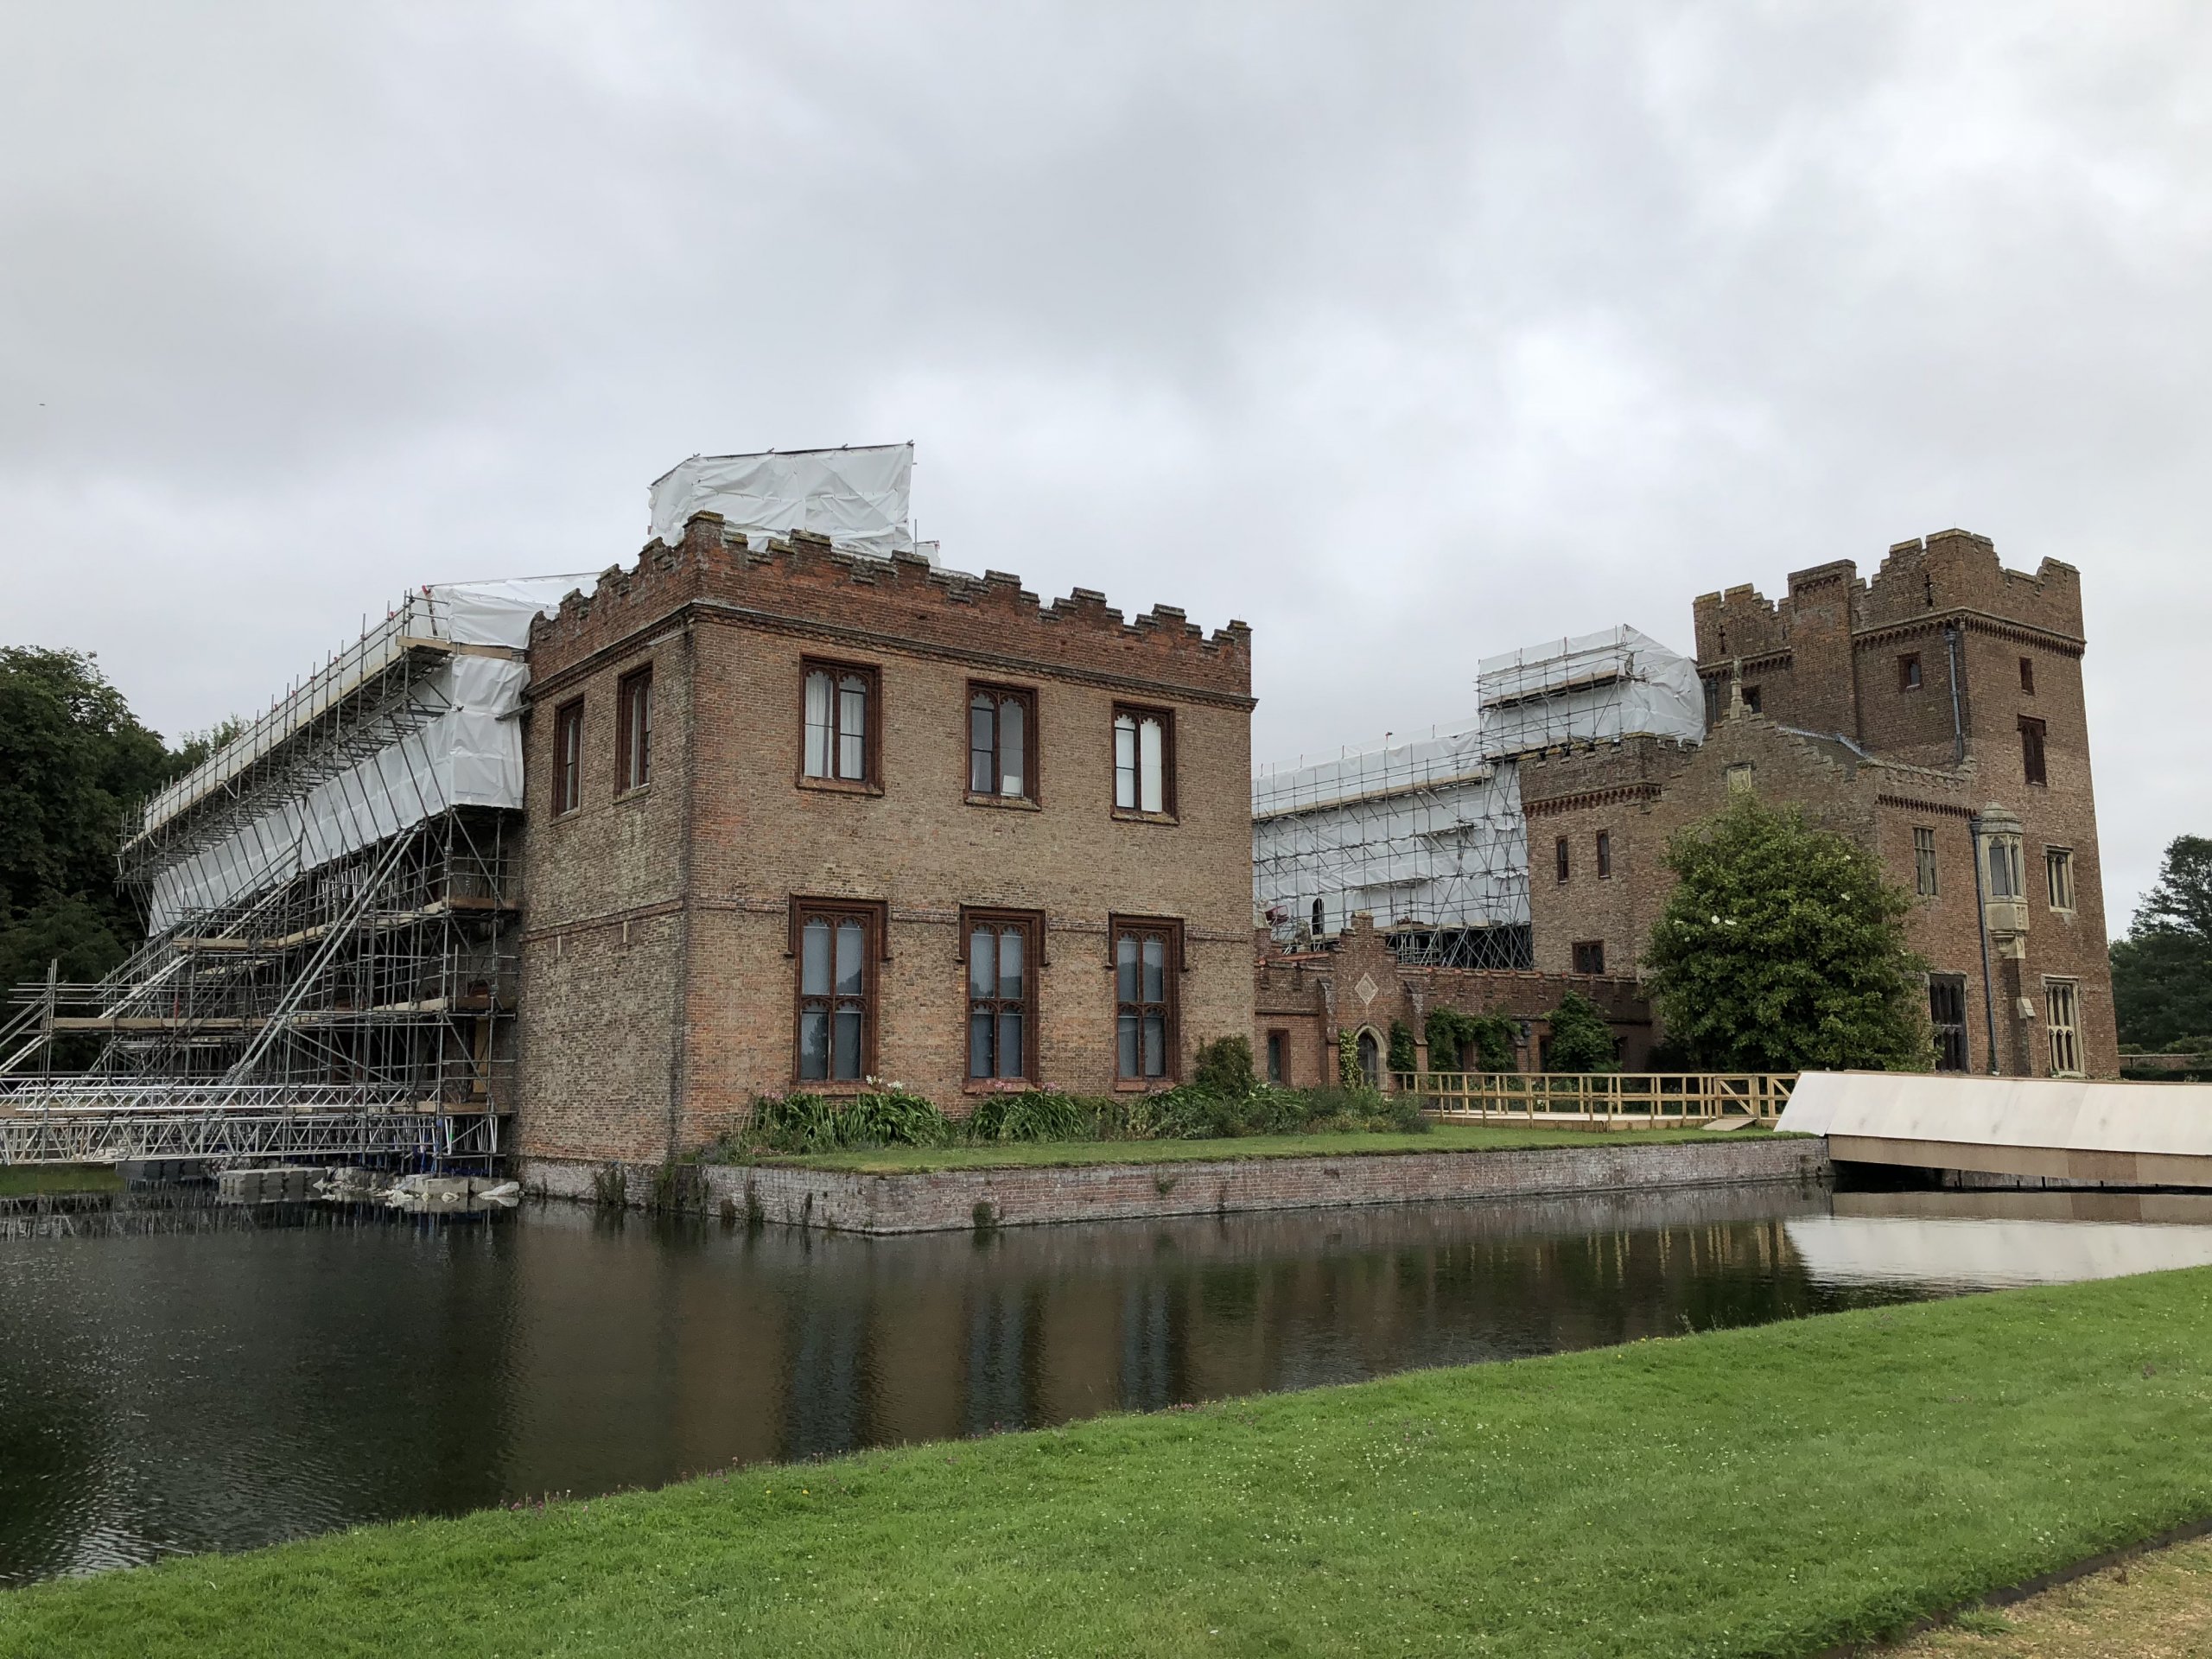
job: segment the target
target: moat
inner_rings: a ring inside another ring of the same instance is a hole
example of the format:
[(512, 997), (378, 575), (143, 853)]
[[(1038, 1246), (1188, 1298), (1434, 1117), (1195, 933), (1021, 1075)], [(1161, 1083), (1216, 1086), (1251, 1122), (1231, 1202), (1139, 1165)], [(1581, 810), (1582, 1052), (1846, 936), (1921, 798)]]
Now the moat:
[(488, 1224), (254, 1213), (167, 1199), (0, 1220), (0, 1585), (123, 1566), (184, 1551), (242, 1548), (363, 1522), (659, 1484), (721, 1467), (1057, 1423), (1102, 1413), (1357, 1380), (1413, 1367), (1510, 1358), (2003, 1286), (2212, 1262), (2212, 1198), (1806, 1192), (1770, 1186), (1728, 1192), (1242, 1216), (878, 1239), (623, 1217), (553, 1204)]

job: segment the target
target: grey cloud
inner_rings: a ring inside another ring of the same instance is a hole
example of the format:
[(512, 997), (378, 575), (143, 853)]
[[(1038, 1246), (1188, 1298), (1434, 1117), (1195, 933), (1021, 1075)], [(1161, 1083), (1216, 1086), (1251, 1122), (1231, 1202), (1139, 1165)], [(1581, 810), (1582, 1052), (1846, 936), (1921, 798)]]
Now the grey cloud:
[(1612, 5), (1114, 7), (263, 6), (19, 8), (0, 23), (0, 522), (10, 574), (0, 638), (91, 645), (156, 723), (174, 731), (257, 702), (405, 587), (432, 578), (600, 568), (635, 553), (648, 480), (692, 451), (914, 438), (921, 525), (960, 566), (1019, 569), (1040, 591), (1099, 585), (1130, 610), (1162, 600), (1257, 628), (1260, 755), (1289, 759), (1464, 715), (1482, 652), (1623, 620), (1685, 644), (1693, 594), (1845, 556), (1869, 569), (1891, 541), (1957, 523), (1990, 533), (2015, 566), (2056, 556), (2084, 568), (2111, 907), (2123, 918), (2170, 835), (2212, 826), (2190, 684), (2212, 607), (2198, 533), (2207, 455), (2207, 21), (2197, 7)]

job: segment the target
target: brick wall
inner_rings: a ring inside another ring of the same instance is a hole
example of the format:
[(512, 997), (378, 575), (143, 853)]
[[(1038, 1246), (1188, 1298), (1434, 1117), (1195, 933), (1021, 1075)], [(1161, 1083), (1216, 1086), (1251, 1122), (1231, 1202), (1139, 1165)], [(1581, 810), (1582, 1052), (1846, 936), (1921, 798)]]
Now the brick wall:
[[(1502, 1151), (1349, 1154), (1325, 1158), (1279, 1158), (949, 1171), (882, 1175), (779, 1166), (716, 1166), (705, 1170), (705, 1202), (772, 1223), (879, 1235), (969, 1230), (985, 1217), (995, 1226), (1013, 1226), (1184, 1215), (1770, 1184), (1819, 1185), (1830, 1170), (1824, 1141), (1811, 1137), (1716, 1136), (1710, 1141), (1650, 1145), (1609, 1143), (1595, 1131), (1588, 1147)], [(591, 1198), (590, 1171), (577, 1165), (524, 1163), (521, 1178), (555, 1197)], [(631, 1170), (627, 1190), (634, 1197), (650, 1191), (651, 1169)]]
[(1653, 1039), (1650, 1012), (1632, 976), (1409, 967), (1401, 963), (1368, 912), (1357, 912), (1331, 950), (1309, 952), (1279, 951), (1261, 932), (1255, 975), (1255, 1054), (1264, 1065), (1267, 1033), (1281, 1029), (1291, 1038), (1293, 1087), (1338, 1081), (1337, 1033), (1371, 1029), (1386, 1050), (1391, 1022), (1402, 1020), (1414, 1034), (1421, 1065), (1427, 1068), (1425, 1027), (1428, 1009), (1437, 1007), (1507, 1019), (1527, 1029), (1516, 1046), (1519, 1070), (1538, 1071), (1550, 1016), (1570, 990), (1595, 1001), (1613, 1028), (1624, 1065), (1633, 1071), (1646, 1065)]
[[(1039, 1082), (1089, 1094), (1116, 1088), (1109, 914), (1170, 917), (1182, 924), (1185, 964), (1178, 977), (1181, 1065), (1203, 1040), (1251, 1029), (1249, 633), (1240, 623), (1207, 638), (1166, 607), (1128, 622), (1090, 592), (1044, 607), (1010, 575), (958, 578), (916, 560), (854, 561), (802, 537), (754, 550), (702, 513), (675, 550), (654, 544), (633, 570), (610, 572), (534, 632), (528, 767), (531, 782), (521, 1141), (532, 1156), (646, 1160), (708, 1141), (759, 1096), (794, 1087), (796, 1007), (790, 906), (793, 897), (863, 900), (883, 907), (874, 1076), (927, 1095), (954, 1114), (969, 1109), (962, 906), (1043, 912), (1046, 930), (1036, 989)], [(878, 778), (865, 788), (801, 779), (803, 663), (860, 663), (875, 670)], [(978, 803), (967, 791), (968, 694), (978, 680), (1034, 692), (1034, 801)], [(1113, 811), (1112, 720), (1117, 701), (1173, 711), (1175, 786), (1173, 818), (1132, 818)], [(653, 664), (653, 776), (645, 790), (613, 795), (615, 689), (622, 675)], [(587, 711), (582, 803), (574, 814), (549, 813), (554, 711), (581, 696)]]
[[(1700, 750), (1670, 756), (1627, 744), (1524, 766), (1537, 966), (1567, 966), (1574, 938), (1605, 938), (1609, 970), (1639, 956), (1670, 880), (1656, 861), (1669, 836), (1726, 805), (1729, 767), (1741, 767), (1763, 798), (1802, 805), (1812, 819), (1876, 852), (1899, 886), (1916, 891), (1915, 830), (1932, 830), (1937, 847), (1937, 893), (1916, 897), (1907, 937), (1934, 969), (1965, 976), (1974, 1069), (1987, 1068), (1993, 1014), (1999, 1063), (2010, 1076), (2048, 1072), (2047, 979), (2077, 981), (2085, 1070), (2112, 1076), (2118, 1068), (2084, 696), (2080, 576), (2071, 566), (2046, 559), (2033, 574), (2005, 569), (1988, 539), (1955, 530), (1893, 547), (1870, 582), (1845, 561), (1792, 574), (1787, 597), (1771, 602), (1747, 586), (1700, 597), (1694, 607), (1700, 671), (1725, 711), (1731, 679), (1759, 688), (1762, 715), (1721, 720)], [(1993, 805), (2021, 818), (2031, 922), (2020, 956), (1993, 955), (1986, 997), (1970, 819)], [(2049, 905), (2044, 855), (2054, 847), (2072, 852), (2075, 906), (2069, 912)], [(2032, 785), (2024, 777), (2019, 722), (2024, 715), (2044, 721), (2047, 779)], [(1609, 829), (1620, 891), (1586, 880), (1592, 839)], [(1551, 880), (1551, 850), (1557, 836), (1570, 836), (1578, 858), (1568, 884)], [(1917, 658), (1916, 684), (1899, 664)], [(2021, 1018), (2023, 997), (2039, 1012)]]

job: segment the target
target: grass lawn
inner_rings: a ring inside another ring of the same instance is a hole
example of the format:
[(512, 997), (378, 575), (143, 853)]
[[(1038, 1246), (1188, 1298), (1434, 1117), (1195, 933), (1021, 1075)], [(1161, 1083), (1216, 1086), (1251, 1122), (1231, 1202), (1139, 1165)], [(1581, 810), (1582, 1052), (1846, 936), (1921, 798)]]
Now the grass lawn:
[(124, 1191), (124, 1183), (114, 1167), (108, 1165), (0, 1165), (0, 1198), (60, 1193), (114, 1192)]
[(2212, 1654), (2212, 1541), (2199, 1541), (2130, 1560), (2002, 1609), (1973, 1609), (1956, 1623), (1928, 1633), (1897, 1651), (1904, 1659), (2143, 1659)]
[(1421, 1134), (1351, 1132), (1236, 1137), (1224, 1139), (1012, 1142), (926, 1147), (897, 1147), (802, 1154), (756, 1154), (746, 1161), (874, 1173), (896, 1173), (950, 1169), (1161, 1162), (1296, 1156), (1350, 1156), (1409, 1152), (1440, 1152), (1586, 1147), (1593, 1143), (1646, 1144), (1688, 1141), (1718, 1141), (1769, 1131), (1749, 1128), (1719, 1135), (1698, 1128), (1622, 1131), (1575, 1128), (1535, 1128), (1475, 1124), (1440, 1124)]
[(200, 1557), (0, 1596), (0, 1656), (117, 1654), (916, 1655), (1459, 1654), (1530, 1656), (1790, 1656), (1898, 1630), (1913, 1618), (2212, 1512), (2212, 1268), (1862, 1312), (1003, 1436), (718, 1475), (658, 1492), (359, 1530), (232, 1558)]

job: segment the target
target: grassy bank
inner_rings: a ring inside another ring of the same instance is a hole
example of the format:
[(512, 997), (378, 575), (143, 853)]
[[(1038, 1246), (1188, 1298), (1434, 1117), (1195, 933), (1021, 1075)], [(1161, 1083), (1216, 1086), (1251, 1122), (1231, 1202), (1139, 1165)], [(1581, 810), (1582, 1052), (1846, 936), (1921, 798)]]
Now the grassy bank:
[(874, 1173), (917, 1173), (933, 1170), (1232, 1160), (1305, 1156), (1344, 1157), (1410, 1152), (1434, 1153), (1725, 1140), (1767, 1132), (1745, 1128), (1723, 1136), (1700, 1129), (1610, 1131), (1584, 1128), (1551, 1128), (1447, 1123), (1418, 1134), (1361, 1131), (1190, 1140), (1025, 1141), (859, 1148), (794, 1154), (750, 1153), (744, 1161)]
[(661, 1492), (374, 1529), (232, 1558), (197, 1558), (0, 1597), (0, 1655), (370, 1653), (771, 1655), (1433, 1653), (1641, 1656), (1802, 1654), (1897, 1629), (1913, 1618), (2212, 1511), (2212, 1269), (1878, 1310), (1074, 1427), (712, 1478)]
[(11, 1165), (0, 1167), (0, 1198), (48, 1194), (101, 1193), (122, 1192), (123, 1183), (114, 1166), (105, 1165)]
[(1897, 1651), (1903, 1659), (2175, 1659), (2212, 1653), (2212, 1541), (2201, 1541), (2136, 1558), (2006, 1607), (1977, 1609), (1955, 1623), (1929, 1632)]

